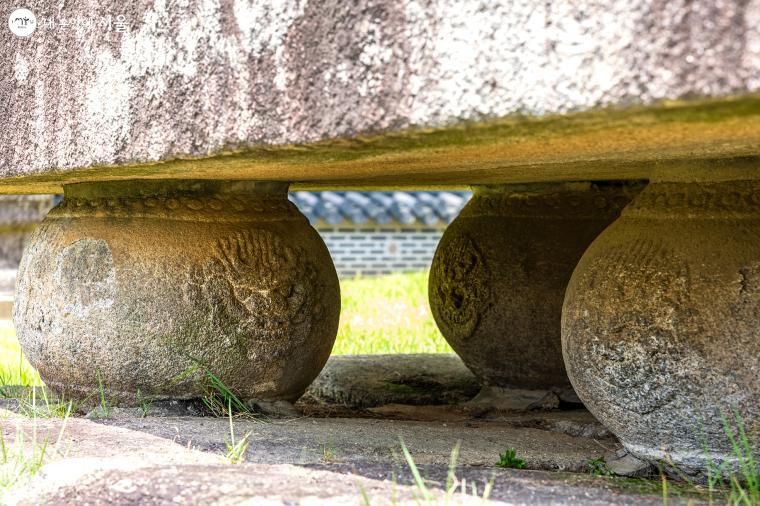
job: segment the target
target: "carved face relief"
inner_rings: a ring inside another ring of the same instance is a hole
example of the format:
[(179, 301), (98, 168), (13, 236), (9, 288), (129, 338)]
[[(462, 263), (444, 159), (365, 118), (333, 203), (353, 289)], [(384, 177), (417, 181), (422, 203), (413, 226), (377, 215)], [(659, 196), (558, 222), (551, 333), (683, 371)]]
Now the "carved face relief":
[(212, 319), (216, 325), (237, 336), (238, 341), (243, 338), (264, 341), (287, 339), (297, 342), (305, 339), (310, 330), (312, 319), (320, 317), (321, 305), (314, 301), (318, 291), (316, 271), (301, 248), (288, 245), (272, 232), (265, 230), (247, 230), (218, 240), (214, 246), (213, 259), (203, 270), (201, 284), (211, 307)]
[(440, 255), (436, 257), (431, 274), (434, 282), (433, 302), (441, 323), (449, 327), (447, 334), (463, 340), (471, 336), (479, 323), (481, 314), (485, 311), (484, 305), (489, 301), (487, 272), (483, 256), (469, 236), (461, 235), (454, 238), (445, 246)]

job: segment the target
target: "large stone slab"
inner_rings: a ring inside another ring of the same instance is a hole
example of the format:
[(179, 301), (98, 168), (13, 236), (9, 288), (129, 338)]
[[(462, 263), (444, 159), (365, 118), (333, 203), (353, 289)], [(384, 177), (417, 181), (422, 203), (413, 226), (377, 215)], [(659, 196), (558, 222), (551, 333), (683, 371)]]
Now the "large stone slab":
[[(370, 498), (370, 504), (392, 504), (394, 496), (400, 504), (413, 504), (421, 492), (413, 486), (412, 476), (400, 450), (399, 435), (404, 438), (434, 498), (442, 499), (451, 448), (461, 439), (462, 449), (455, 474), (482, 495), (486, 483), (493, 482), (491, 498), (496, 504), (659, 504), (661, 499), (655, 494), (629, 490), (625, 483), (570, 474), (493, 468), (493, 462), (504, 445), (514, 445), (534, 468), (540, 452), (582, 462), (603, 450), (600, 444), (589, 438), (576, 438), (547, 431), (524, 428), (506, 429), (433, 423), (348, 419), (301, 419), (269, 423), (234, 420), (237, 437), (252, 432), (246, 463), (232, 466), (224, 460), (225, 438), (229, 438), (229, 421), (222, 419), (180, 417), (170, 418), (132, 418), (94, 422), (82, 419), (56, 420), (24, 419), (7, 413), (3, 428), (6, 445), (12, 447), (21, 430), (28, 442), (36, 432), (37, 441), (50, 440), (48, 463), (31, 482), (21, 483), (2, 499), (5, 504), (246, 504), (363, 504), (362, 492)], [(456, 499), (450, 504), (482, 504), (481, 500)]]
[[(56, 191), (62, 180), (123, 177), (179, 177), (244, 178), (342, 182), (346, 184), (455, 184), (517, 179), (643, 177), (648, 171), (623, 162), (758, 155), (758, 103), (716, 111), (701, 104), (690, 114), (672, 116), (664, 110), (622, 117), (590, 116), (578, 123), (521, 121), (439, 134), (385, 138), (369, 146), (363, 141), (332, 144), (317, 150), (289, 149), (273, 152), (262, 147), (301, 144), (418, 127), (443, 127), (515, 114), (532, 116), (695, 96), (719, 96), (757, 91), (760, 87), (760, 0), (654, 2), (647, 0), (521, 2), (470, 0), (385, 1), (213, 2), (194, 0), (177, 5), (155, 0), (93, 3), (79, 0), (58, 4), (35, 0), (24, 5), (37, 15), (37, 29), (30, 37), (17, 37), (8, 30), (0, 30), (0, 115), (10, 127), (0, 130), (0, 176), (38, 176), (35, 180), (5, 182), (2, 191)], [(608, 162), (590, 177), (554, 166), (591, 160)], [(74, 19), (95, 21), (62, 27), (60, 22)], [(184, 161), (155, 167), (152, 161)], [(124, 24), (98, 25), (110, 19)], [(103, 166), (131, 166), (127, 171)], [(442, 145), (454, 151), (435, 150)]]
[[(6, 389), (0, 402), (3, 437), (11, 455), (16, 455), (19, 433), (24, 432), (28, 452), (34, 439), (49, 442), (48, 461), (35, 479), (18, 485), (0, 502), (12, 504), (239, 504), (364, 504), (363, 491), (373, 504), (416, 504), (413, 477), (402, 450), (402, 441), (411, 453), (434, 498), (443, 498), (452, 449), (460, 445), (455, 472), (459, 483), (475, 484), (481, 496), (487, 483), (493, 483), (492, 501), (510, 504), (660, 504), (659, 480), (631, 482), (615, 478), (595, 478), (589, 475), (589, 463), (610, 455), (625, 455), (619, 442), (585, 409), (510, 411), (474, 411), (466, 404), (456, 404), (462, 394), (462, 382), (474, 390), (477, 384), (458, 358), (451, 355), (395, 355), (368, 357), (337, 357), (327, 366), (320, 389), (310, 393), (322, 409), (315, 409), (313, 404), (298, 403), (303, 415), (276, 418), (250, 413), (229, 419), (206, 416), (200, 402), (146, 402), (137, 408), (110, 407), (92, 411), (85, 420), (76, 414), (67, 420), (48, 419), (51, 395), (43, 390)], [(236, 439), (248, 437), (248, 445), (238, 466), (226, 460), (232, 425)], [(498, 468), (495, 463), (507, 448), (514, 448), (518, 457), (525, 460), (525, 470)], [(388, 383), (417, 386), (387, 398)], [(452, 391), (447, 394), (424, 395), (425, 388)], [(473, 501), (458, 498), (448, 504), (469, 504)], [(422, 366), (416, 372), (411, 366), (411, 358)], [(368, 402), (386, 404), (368, 408)], [(34, 412), (34, 418), (18, 416)], [(451, 404), (424, 405), (446, 401)]]

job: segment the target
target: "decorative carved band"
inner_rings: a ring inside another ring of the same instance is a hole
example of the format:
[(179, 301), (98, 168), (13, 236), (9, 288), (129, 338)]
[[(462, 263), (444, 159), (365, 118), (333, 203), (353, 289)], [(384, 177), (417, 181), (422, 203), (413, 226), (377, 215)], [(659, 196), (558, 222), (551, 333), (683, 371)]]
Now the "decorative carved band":
[(597, 218), (601, 216), (618, 215), (640, 188), (616, 187), (593, 188), (580, 191), (561, 191), (541, 193), (525, 192), (515, 192), (505, 193), (491, 192), (477, 193), (461, 213), (465, 217), (488, 216), (502, 216), (536, 218), (545, 217), (555, 219)]
[(290, 219), (305, 219), (294, 205), (285, 196), (265, 195), (248, 196), (220, 195), (212, 196), (186, 195), (170, 196), (101, 197), (97, 198), (67, 197), (50, 213), (49, 218), (88, 217), (122, 217), (126, 218), (145, 217), (198, 221), (246, 221), (251, 220), (260, 221), (269, 219), (278, 221)]
[(652, 183), (634, 200), (624, 213), (625, 216), (634, 217), (665, 218), (669, 216), (682, 216), (686, 214), (693, 214), (703, 218), (719, 218), (743, 216), (760, 219), (760, 181), (734, 181), (717, 183)]

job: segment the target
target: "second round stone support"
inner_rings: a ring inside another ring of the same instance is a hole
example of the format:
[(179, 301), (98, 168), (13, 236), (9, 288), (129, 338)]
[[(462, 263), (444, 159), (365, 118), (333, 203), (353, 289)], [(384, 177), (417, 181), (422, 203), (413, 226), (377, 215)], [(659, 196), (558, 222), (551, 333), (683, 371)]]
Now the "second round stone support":
[(619, 214), (621, 210), (641, 188), (641, 184), (552, 183), (475, 188), (472, 199), (446, 231), (435, 254), (429, 279), (429, 298), (434, 317), (444, 337), (485, 386), (478, 399), (486, 403), (503, 404), (503, 395), (511, 396), (515, 401), (506, 401), (506, 407), (520, 408), (543, 402), (548, 390), (572, 398), (561, 350), (561, 312), (566, 287), (575, 266), (589, 245)]
[(63, 202), (52, 210), (32, 236), (19, 268), (14, 318), (21, 347), (48, 386), (70, 398), (89, 397), (102, 386), (109, 399), (118, 404), (133, 404), (142, 398), (163, 399), (191, 398), (203, 395), (208, 372), (216, 376), (246, 401), (271, 403), (296, 400), (319, 372), (330, 354), (337, 331), (340, 303), (338, 278), (323, 240), (287, 198), (287, 184), (271, 183), (208, 181), (124, 181), (67, 185)]

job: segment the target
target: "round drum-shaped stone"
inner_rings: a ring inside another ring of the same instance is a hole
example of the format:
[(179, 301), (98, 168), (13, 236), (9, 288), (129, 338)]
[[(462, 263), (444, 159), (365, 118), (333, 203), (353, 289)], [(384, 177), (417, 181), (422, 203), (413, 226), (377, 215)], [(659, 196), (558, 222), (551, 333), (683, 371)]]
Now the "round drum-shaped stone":
[(760, 234), (760, 182), (728, 182), (707, 184), (652, 183), (623, 212), (621, 217), (595, 240), (578, 265), (569, 284), (563, 312), (562, 345), (568, 372), (577, 394), (597, 418), (608, 427), (635, 456), (651, 461), (673, 462), (684, 471), (698, 473), (705, 470), (706, 460), (735, 463), (724, 420), (737, 431), (734, 409), (754, 442), (760, 440)]
[(14, 317), (20, 345), (47, 385), (71, 398), (89, 395), (102, 383), (117, 402), (128, 403), (138, 394), (160, 398), (191, 398), (202, 394), (201, 378), (206, 371), (214, 374), (245, 400), (295, 400), (319, 373), (331, 351), (337, 331), (340, 304), (337, 274), (322, 239), (288, 199), (285, 185), (244, 182), (131, 182), (67, 185), (63, 202), (48, 215), (31, 239), (20, 267)]
[(485, 385), (540, 389), (568, 386), (561, 350), (560, 325), (565, 288), (580, 257), (596, 236), (619, 215), (620, 211), (641, 188), (640, 184), (612, 184), (570, 183), (557, 184), (515, 185), (491, 188), (477, 188), (471, 200), (445, 232), (434, 257), (429, 280), (429, 295), (432, 312), (442, 334), (467, 365)]

